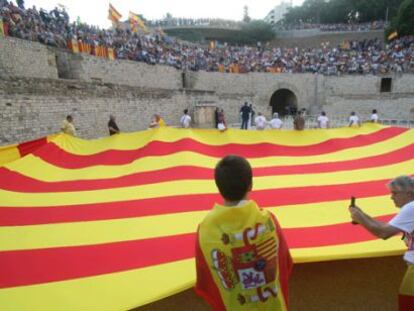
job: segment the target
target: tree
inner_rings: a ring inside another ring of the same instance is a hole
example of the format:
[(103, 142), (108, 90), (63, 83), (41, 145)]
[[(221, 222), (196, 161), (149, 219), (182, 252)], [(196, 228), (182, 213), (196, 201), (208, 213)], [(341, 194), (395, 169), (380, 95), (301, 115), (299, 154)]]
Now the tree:
[(414, 0), (405, 0), (400, 6), (396, 19), (396, 30), (399, 36), (412, 35), (414, 34)]
[(320, 0), (305, 0), (301, 6), (292, 8), (285, 15), (284, 19), (286, 24), (297, 24), (302, 22), (307, 23), (337, 23), (360, 22), (369, 22), (386, 19), (387, 11), (390, 18), (396, 15), (399, 7), (403, 0)]
[(267, 42), (271, 40), (275, 37), (275, 33), (273, 30), (271, 25), (263, 21), (253, 21), (249, 23), (242, 27), (241, 32), (242, 30), (242, 35), (240, 43), (245, 44), (254, 44), (258, 42)]
[(245, 5), (243, 9), (244, 11), (243, 18), (243, 22), (248, 23), (252, 20), (251, 19), (249, 15), (249, 10), (247, 4), (246, 7)]

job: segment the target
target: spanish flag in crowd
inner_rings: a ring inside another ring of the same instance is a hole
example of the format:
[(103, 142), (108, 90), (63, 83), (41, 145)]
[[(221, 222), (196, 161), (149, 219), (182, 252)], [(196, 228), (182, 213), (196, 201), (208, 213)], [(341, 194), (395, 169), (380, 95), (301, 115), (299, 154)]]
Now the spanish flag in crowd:
[(0, 37), (7, 35), (5, 33), (3, 21), (0, 20)]
[(108, 19), (110, 20), (115, 24), (119, 23), (119, 21), (122, 16), (114, 7), (110, 2), (109, 7), (109, 9), (108, 14), (109, 12)]
[[(165, 127), (133, 133), (124, 133), (95, 140), (86, 140), (61, 134), (25, 144), (0, 148), (0, 310), (128, 310), (193, 287), (196, 279), (195, 252), (198, 226), (215, 205), (223, 205), (214, 182), (214, 167), (223, 156), (233, 153), (247, 158), (253, 169), (253, 190), (249, 196), (259, 207), (276, 215), (281, 227), (294, 263), (317, 262), (344, 259), (378, 257), (403, 254), (406, 247), (398, 236), (385, 241), (377, 239), (363, 228), (351, 224), (348, 209), (350, 196), (356, 196), (358, 205), (381, 221), (387, 221), (398, 212), (390, 198), (386, 183), (398, 175), (414, 175), (414, 129), (367, 124), (359, 128), (313, 129), (302, 131), (279, 130), (249, 131), (230, 129), (223, 133), (213, 129), (180, 129)], [(260, 254), (271, 260), (272, 249), (281, 242), (263, 239), (255, 244)], [(277, 286), (256, 295), (270, 295), (284, 285), (282, 281)], [(262, 223), (271, 231), (273, 227), (266, 218), (250, 224)], [(255, 299), (253, 293), (242, 297), (249, 301)], [(227, 250), (221, 245), (218, 249), (226, 255)]]
[(397, 37), (398, 37), (398, 35), (397, 31), (395, 31), (391, 33), (387, 38), (388, 40), (392, 40)]
[(138, 32), (140, 28), (141, 29), (145, 32), (147, 32), (148, 31), (144, 23), (141, 18), (137, 14), (133, 13), (130, 10), (129, 14), (129, 18), (130, 26), (132, 32)]

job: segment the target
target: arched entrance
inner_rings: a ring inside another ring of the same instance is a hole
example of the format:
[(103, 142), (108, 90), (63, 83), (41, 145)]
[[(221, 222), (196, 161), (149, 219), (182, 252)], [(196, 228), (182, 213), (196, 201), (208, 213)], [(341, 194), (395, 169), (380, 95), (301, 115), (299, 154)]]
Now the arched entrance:
[(272, 108), (272, 114), (276, 112), (279, 113), (279, 116), (285, 116), (290, 114), (294, 114), (296, 113), (298, 108), (296, 95), (291, 91), (288, 89), (278, 89), (272, 96), (270, 101), (270, 105)]

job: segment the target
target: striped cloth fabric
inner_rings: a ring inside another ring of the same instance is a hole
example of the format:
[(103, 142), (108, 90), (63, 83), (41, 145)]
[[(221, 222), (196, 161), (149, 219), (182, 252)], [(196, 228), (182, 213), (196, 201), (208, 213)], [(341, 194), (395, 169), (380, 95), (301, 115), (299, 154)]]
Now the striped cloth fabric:
[[(235, 154), (248, 158), (254, 170), (254, 183), (251, 197), (260, 207), (268, 209), (276, 214), (282, 226), (295, 263), (314, 262), (341, 259), (374, 257), (402, 254), (405, 247), (399, 237), (384, 241), (377, 240), (364, 229), (351, 224), (348, 209), (350, 195), (357, 197), (357, 204), (370, 214), (384, 221), (389, 220), (396, 212), (385, 185), (393, 177), (404, 174), (414, 175), (414, 130), (369, 124), (360, 128), (318, 129), (299, 131), (243, 131), (230, 129), (222, 133), (215, 130), (161, 128), (88, 141), (61, 134), (45, 141), (24, 156), (0, 167), (0, 310), (121, 310), (136, 307), (179, 292), (194, 285), (195, 277), (194, 258), (195, 232), (199, 223), (216, 202), (221, 203), (213, 178), (215, 164), (224, 155)], [(0, 149), (0, 161), (4, 154)]]

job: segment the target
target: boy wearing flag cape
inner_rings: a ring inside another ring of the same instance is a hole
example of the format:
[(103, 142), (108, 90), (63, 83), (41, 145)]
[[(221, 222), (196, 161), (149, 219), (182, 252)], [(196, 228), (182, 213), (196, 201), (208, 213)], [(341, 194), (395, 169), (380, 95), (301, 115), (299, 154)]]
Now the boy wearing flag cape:
[(224, 200), (224, 205), (216, 204), (199, 226), (197, 235), (196, 248), (196, 260), (197, 280), (195, 289), (197, 293), (207, 301), (215, 311), (263, 310), (282, 311), (287, 310), (288, 298), (288, 280), (292, 265), (292, 260), (280, 227), (274, 215), (268, 211), (259, 208), (255, 202), (247, 198), (249, 193), (252, 189), (252, 170), (247, 160), (237, 156), (227, 156), (218, 163), (215, 169), (215, 181), (219, 191)]

